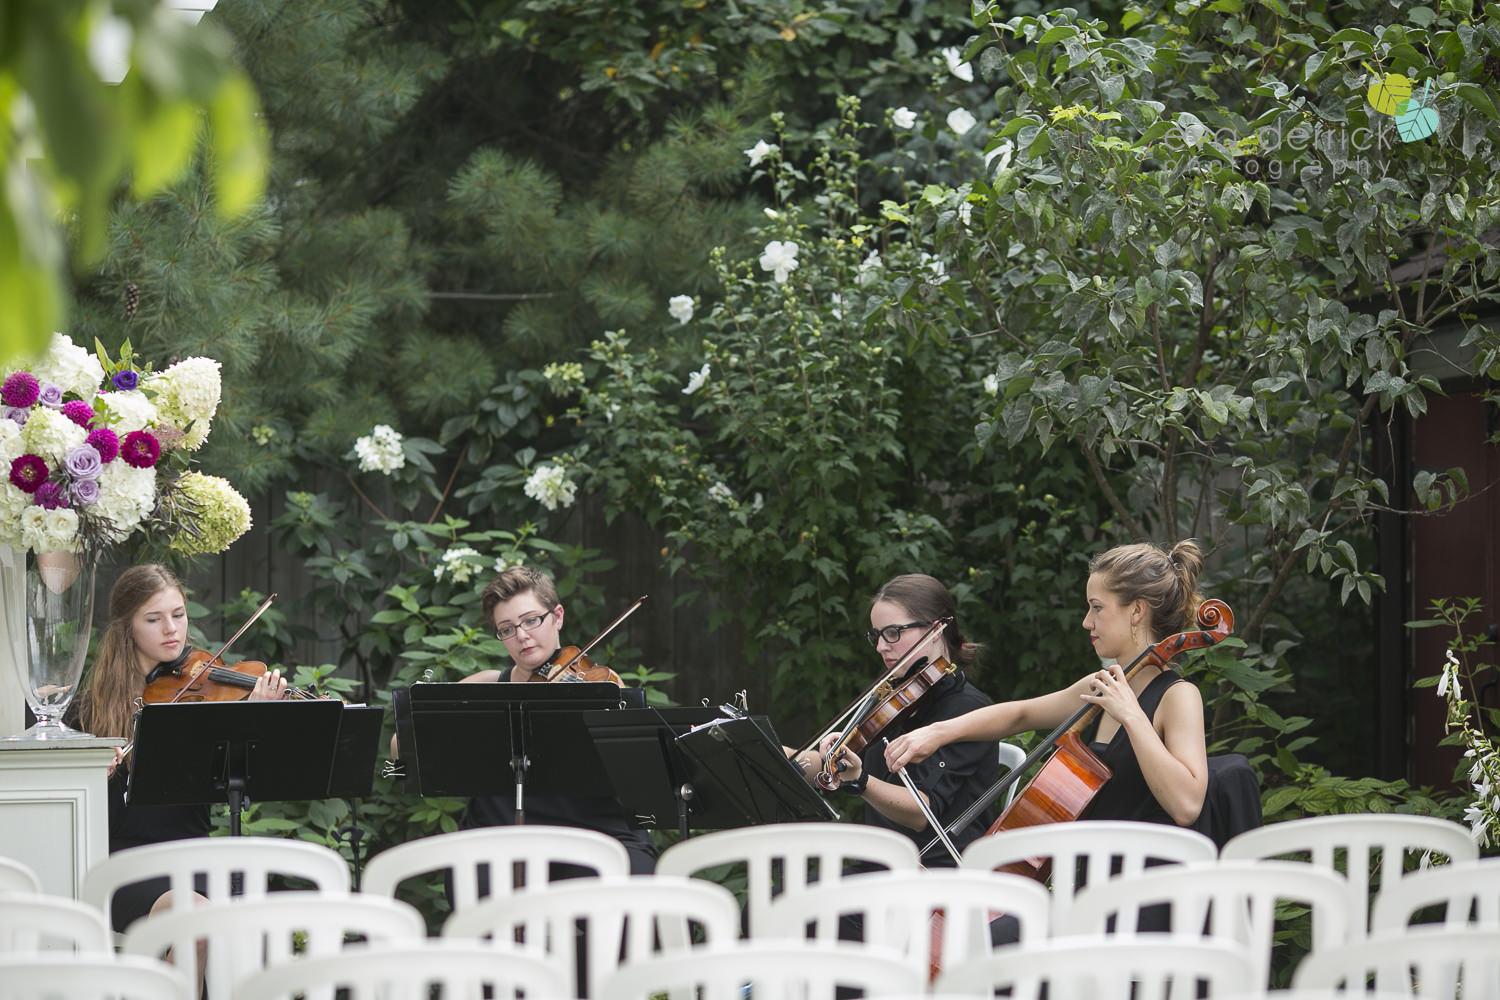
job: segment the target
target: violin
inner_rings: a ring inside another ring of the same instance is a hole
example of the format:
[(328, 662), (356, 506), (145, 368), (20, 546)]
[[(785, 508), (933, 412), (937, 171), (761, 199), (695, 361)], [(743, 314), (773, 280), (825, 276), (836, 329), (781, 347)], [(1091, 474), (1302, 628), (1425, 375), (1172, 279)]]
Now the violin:
[(537, 668), (531, 676), (529, 681), (596, 682), (611, 682), (620, 687), (625, 687), (622, 678), (610, 668), (589, 659), (586, 654), (635, 611), (647, 598), (643, 595), (583, 647), (566, 646), (559, 650), (549, 662)]
[(836, 721), (795, 756), (821, 745), (825, 738), (843, 726), (836, 739), (822, 755), (823, 766), (815, 776), (815, 783), (826, 792), (837, 788), (839, 774), (849, 767), (847, 753), (857, 754), (872, 742), (883, 729), (910, 712), (920, 698), (955, 668), (941, 656), (929, 659), (925, 666), (903, 679), (899, 687), (892, 688), (891, 679), (907, 671), (922, 649), (942, 634), (953, 618), (945, 618), (932, 623), (917, 642), (868, 690), (846, 708)]
[[(237, 701), (247, 698), (255, 686), (257, 679), (269, 670), (266, 662), (246, 660), (226, 666), (217, 654), (212, 654), (205, 650), (188, 647), (175, 660), (157, 665), (144, 689), (142, 699), (146, 704), (215, 701)], [(300, 689), (288, 687), (287, 698), (313, 700), (320, 696)]]

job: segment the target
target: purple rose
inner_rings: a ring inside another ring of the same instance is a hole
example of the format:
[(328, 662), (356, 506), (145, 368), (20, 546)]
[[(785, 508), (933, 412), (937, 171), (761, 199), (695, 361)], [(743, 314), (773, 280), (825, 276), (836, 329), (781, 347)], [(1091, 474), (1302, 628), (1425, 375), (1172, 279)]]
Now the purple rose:
[(156, 463), (160, 454), (160, 444), (153, 435), (145, 431), (132, 431), (126, 435), (121, 445), (121, 456), (127, 464), (139, 469), (152, 468)]
[(10, 482), (24, 493), (32, 494), (46, 482), (50, 473), (44, 460), (34, 454), (21, 455), (12, 461), (10, 471)]
[(117, 434), (109, 428), (97, 428), (88, 435), (85, 443), (95, 448), (98, 452), (103, 463), (107, 464), (115, 459), (119, 453), (119, 440)]
[(54, 384), (42, 385), (39, 392), (39, 403), (53, 409), (60, 409), (63, 404), (63, 388)]
[(90, 404), (80, 400), (72, 400), (63, 405), (62, 412), (69, 420), (81, 427), (88, 428), (96, 416)]
[(4, 406), (0, 408), (0, 417), (10, 419), (18, 425), (24, 426), (29, 416), (30, 408), (10, 406)]
[(137, 387), (139, 376), (137, 372), (131, 369), (123, 369), (117, 373), (112, 377), (111, 382), (115, 388), (124, 391), (134, 390)]
[(9, 407), (29, 407), (37, 401), (39, 390), (38, 380), (27, 371), (17, 371), (6, 378), (0, 391), (0, 399)]
[(74, 482), (71, 487), (70, 494), (76, 506), (88, 506), (97, 502), (100, 495), (100, 487), (96, 479), (82, 479)]
[(39, 485), (33, 495), (35, 503), (45, 509), (54, 509), (68, 506), (68, 499), (62, 485), (50, 480)]
[(65, 457), (64, 465), (69, 475), (76, 480), (95, 480), (101, 475), (103, 462), (99, 451), (90, 444), (85, 443), (70, 450)]

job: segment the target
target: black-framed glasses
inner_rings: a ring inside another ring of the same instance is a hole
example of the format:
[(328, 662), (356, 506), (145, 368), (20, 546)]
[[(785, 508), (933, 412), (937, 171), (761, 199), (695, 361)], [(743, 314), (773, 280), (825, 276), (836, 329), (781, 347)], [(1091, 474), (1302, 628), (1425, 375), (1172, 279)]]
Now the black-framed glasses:
[(865, 632), (865, 636), (872, 646), (876, 646), (881, 637), (891, 644), (898, 642), (902, 633), (908, 629), (929, 627), (932, 623), (928, 621), (917, 621), (901, 625), (889, 625), (879, 629), (870, 629)]
[(523, 629), (529, 633), (538, 629), (552, 612), (546, 612), (528, 615), (515, 624), (498, 627), (495, 632), (496, 637), (503, 641), (508, 640), (514, 636), (518, 628)]

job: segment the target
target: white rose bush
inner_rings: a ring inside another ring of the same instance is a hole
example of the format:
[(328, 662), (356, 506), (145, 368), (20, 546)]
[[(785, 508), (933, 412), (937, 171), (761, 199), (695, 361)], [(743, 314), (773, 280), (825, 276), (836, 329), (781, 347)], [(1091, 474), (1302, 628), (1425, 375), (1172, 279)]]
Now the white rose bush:
[(123, 542), (138, 531), (160, 529), (166, 546), (184, 553), (219, 553), (247, 530), (252, 522), (247, 502), (227, 481), (190, 471), (188, 455), (205, 443), (221, 396), (220, 363), (204, 356), (185, 359), (158, 373), (139, 362), (126, 342), (118, 360), (111, 360), (101, 345), (92, 354), (58, 332), (41, 360), (0, 371), (0, 458), (6, 476), (0, 484), (0, 544), (40, 553), (98, 551)]

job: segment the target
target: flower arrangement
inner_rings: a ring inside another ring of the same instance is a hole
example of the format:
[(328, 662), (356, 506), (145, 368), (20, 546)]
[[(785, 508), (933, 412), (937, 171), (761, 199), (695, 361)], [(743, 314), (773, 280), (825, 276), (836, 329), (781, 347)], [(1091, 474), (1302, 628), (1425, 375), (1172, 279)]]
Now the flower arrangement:
[(76, 552), (118, 544), (140, 529), (163, 529), (168, 546), (187, 554), (221, 552), (251, 524), (249, 505), (225, 480), (189, 471), (189, 454), (205, 442), (222, 393), (218, 361), (201, 357), (187, 358), (159, 372), (138, 363), (127, 341), (118, 360), (112, 360), (100, 344), (92, 354), (59, 332), (40, 362), (0, 373), (0, 544), (42, 552)]

